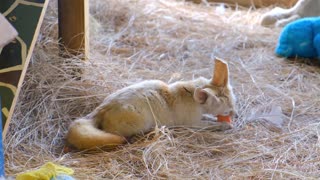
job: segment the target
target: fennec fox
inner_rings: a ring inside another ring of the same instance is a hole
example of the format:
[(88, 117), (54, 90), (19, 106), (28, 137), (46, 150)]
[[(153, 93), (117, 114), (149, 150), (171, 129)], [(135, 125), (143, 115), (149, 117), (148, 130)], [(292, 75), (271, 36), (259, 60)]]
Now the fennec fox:
[(223, 130), (231, 128), (230, 124), (223, 122), (217, 122), (207, 116), (202, 116), (205, 114), (210, 114), (214, 116), (221, 115), (232, 115), (234, 111), (235, 98), (231, 87), (229, 83), (228, 65), (222, 60), (216, 59), (213, 76), (210, 80), (202, 77), (191, 81), (181, 81), (171, 84), (167, 84), (158, 80), (150, 80), (129, 86), (117, 91), (106, 98), (101, 105), (97, 107), (94, 111), (85, 117), (74, 121), (70, 126), (67, 136), (67, 141), (72, 145), (79, 149), (86, 149), (108, 145), (119, 145), (126, 142), (126, 138), (139, 133), (144, 133), (149, 131), (156, 126), (160, 126), (164, 125), (169, 127), (178, 126), (201, 128), (211, 127), (216, 130)]

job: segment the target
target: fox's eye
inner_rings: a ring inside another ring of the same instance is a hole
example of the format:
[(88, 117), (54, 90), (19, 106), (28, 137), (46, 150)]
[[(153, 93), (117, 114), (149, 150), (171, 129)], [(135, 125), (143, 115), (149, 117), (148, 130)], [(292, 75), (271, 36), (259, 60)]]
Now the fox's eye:
[(230, 115), (230, 111), (226, 111), (222, 114), (225, 116), (226, 116)]

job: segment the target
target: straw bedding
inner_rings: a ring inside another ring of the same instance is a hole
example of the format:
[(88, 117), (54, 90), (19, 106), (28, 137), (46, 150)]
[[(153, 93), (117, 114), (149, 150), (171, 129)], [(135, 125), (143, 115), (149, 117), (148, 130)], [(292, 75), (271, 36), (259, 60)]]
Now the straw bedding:
[[(280, 29), (270, 29), (261, 27), (258, 23), (259, 18), (266, 9), (256, 10), (237, 7), (225, 9), (216, 4), (198, 5), (181, 1), (158, 0), (95, 0), (90, 2), (90, 52), (88, 61), (81, 61), (79, 57), (63, 58), (59, 56), (57, 34), (57, 10), (56, 1), (51, 1), (40, 34), (5, 142), (6, 162), (6, 173), (11, 177), (23, 171), (37, 168), (49, 161), (73, 168), (77, 179), (240, 179), (318, 179), (320, 175), (319, 135), (320, 95), (319, 67), (312, 65), (306, 60), (297, 60), (289, 61), (276, 57), (273, 52)], [(216, 132), (183, 128), (174, 128), (160, 127), (146, 135), (136, 137), (134, 142), (112, 150), (101, 149), (81, 152), (77, 151), (64, 152), (64, 136), (70, 123), (76, 118), (85, 115), (95, 108), (107, 95), (120, 88), (147, 79), (161, 79), (168, 83), (203, 76), (209, 78), (213, 72), (213, 56), (221, 57), (229, 63), (232, 83), (237, 97), (237, 115), (234, 121), (234, 129), (224, 132)], [(83, 72), (81, 80), (76, 78), (79, 69)]]

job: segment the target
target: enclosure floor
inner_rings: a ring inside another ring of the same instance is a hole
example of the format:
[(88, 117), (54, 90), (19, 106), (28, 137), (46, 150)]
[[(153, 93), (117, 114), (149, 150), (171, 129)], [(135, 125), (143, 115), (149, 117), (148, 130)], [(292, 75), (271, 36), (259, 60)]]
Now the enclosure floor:
[[(300, 59), (288, 60), (275, 56), (274, 50), (281, 29), (260, 27), (258, 18), (269, 9), (224, 8), (216, 4), (198, 5), (181, 1), (165, 0), (90, 0), (90, 53), (87, 61), (81, 61), (79, 57), (64, 58), (59, 56), (58, 45), (57, 9), (56, 0), (51, 0), (18, 102), (5, 142), (6, 164), (6, 175), (13, 176), (24, 171), (38, 168), (49, 161), (75, 169), (74, 177), (81, 179), (258, 179), (320, 179), (320, 148), (319, 140), (320, 96), (319, 66), (310, 65), (309, 61)], [(229, 63), (231, 80), (237, 99), (237, 115), (234, 119), (233, 129), (223, 132), (200, 131), (192, 129), (160, 127), (128, 144), (113, 150), (100, 149), (81, 152), (75, 150), (65, 151), (65, 136), (69, 124), (75, 119), (89, 113), (108, 95), (118, 89), (134, 83), (149, 79), (159, 79), (169, 83), (181, 80), (188, 80), (201, 76), (208, 78), (212, 76), (214, 55), (224, 59)]]

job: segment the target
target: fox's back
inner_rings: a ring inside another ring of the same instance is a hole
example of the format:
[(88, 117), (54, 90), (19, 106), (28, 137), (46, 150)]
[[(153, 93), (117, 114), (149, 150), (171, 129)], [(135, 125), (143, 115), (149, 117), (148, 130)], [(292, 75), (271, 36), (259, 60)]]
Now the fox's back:
[(159, 80), (147, 80), (149, 81), (144, 81), (127, 87), (119, 90), (106, 97), (103, 103), (103, 104), (116, 103), (125, 104), (130, 104), (134, 105), (135, 104), (139, 105), (143, 104), (154, 103), (156, 102), (162, 104), (160, 105), (165, 105), (170, 102), (167, 100), (168, 98), (162, 96), (168, 96), (170, 95), (168, 85), (165, 83)]

